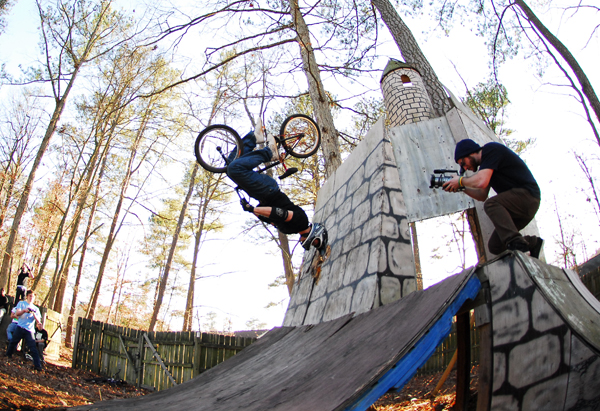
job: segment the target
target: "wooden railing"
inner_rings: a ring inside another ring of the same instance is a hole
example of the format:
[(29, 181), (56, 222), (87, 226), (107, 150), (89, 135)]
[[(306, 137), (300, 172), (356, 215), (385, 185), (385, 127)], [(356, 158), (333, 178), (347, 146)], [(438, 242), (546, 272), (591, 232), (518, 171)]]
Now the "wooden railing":
[(84, 319), (80, 317), (77, 323), (73, 353), (73, 368), (85, 369), (100, 374), (124, 380), (139, 387), (156, 390), (163, 390), (191, 379), (202, 372), (231, 357), (252, 343), (256, 339), (195, 332), (147, 332)]

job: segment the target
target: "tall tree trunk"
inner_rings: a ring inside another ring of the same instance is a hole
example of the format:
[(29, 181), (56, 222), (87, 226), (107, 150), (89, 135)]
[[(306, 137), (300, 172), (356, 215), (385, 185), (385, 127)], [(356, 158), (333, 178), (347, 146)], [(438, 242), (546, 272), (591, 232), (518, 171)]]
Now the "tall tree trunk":
[(418, 70), (424, 81), (425, 86), (431, 100), (436, 115), (441, 117), (452, 108), (451, 103), (448, 98), (444, 88), (419, 46), (416, 40), (407, 26), (401, 18), (392, 4), (387, 0), (371, 0), (372, 4), (378, 9), (382, 19), (388, 28), (406, 63), (411, 65)]
[[(199, 225), (194, 237), (194, 243), (192, 267), (191, 266), (190, 278), (186, 300), (186, 305), (184, 313), (184, 321), (182, 331), (191, 331), (193, 316), (193, 309), (195, 290), (196, 270), (199, 251), (206, 215), (207, 203), (206, 201), (203, 207), (199, 207), (198, 214)], [(194, 166), (194, 170), (192, 174), (195, 181), (195, 176), (198, 166), (197, 162)]]
[(291, 260), (291, 256), (289, 246), (288, 236), (278, 231), (279, 241), (279, 245), (282, 257), (284, 268), (284, 272), (289, 296), (291, 296), (294, 284), (295, 284), (295, 277)]
[[(108, 152), (110, 148), (110, 139), (103, 145), (103, 137), (96, 145), (92, 158), (88, 162), (86, 175), (78, 185), (83, 187), (80, 194), (75, 213), (71, 226), (71, 231), (68, 239), (66, 248), (57, 284), (53, 284), (53, 288), (56, 287), (54, 298), (51, 302), (53, 306), (53, 310), (62, 313), (64, 297), (70, 268), (75, 254), (75, 241), (79, 232), (81, 220), (88, 198), (93, 186), (93, 181), (96, 174), (102, 175), (106, 162), (104, 161), (108, 156)], [(109, 135), (113, 135), (116, 122), (113, 122)], [(98, 174), (98, 165), (103, 169)], [(103, 148), (102, 152), (99, 148)]]
[(138, 147), (144, 135), (151, 109), (147, 109), (139, 129), (132, 144), (130, 157), (127, 166), (124, 178), (122, 182), (118, 202), (114, 213), (102, 258), (94, 288), (92, 292), (91, 299), (86, 314), (86, 318), (93, 320), (94, 318), (101, 287), (104, 272), (108, 263), (108, 259), (118, 231), (117, 226), (123, 204), (131, 179), (133, 172), (133, 165)]
[[(79, 72), (90, 56), (94, 47), (99, 40), (97, 36), (101, 28), (103, 16), (109, 9), (102, 4), (100, 13), (97, 18), (79, 57), (75, 55), (75, 50), (67, 51), (66, 43), (61, 51), (73, 59), (73, 69), (64, 92), (60, 95), (61, 82), (65, 73), (58, 72), (56, 77), (52, 77), (52, 83), (55, 101), (55, 108), (31, 168), (15, 213), (0, 267), (0, 287), (6, 286), (9, 269), (19, 230), (21, 221), (26, 209), (37, 171), (41, 165), (42, 159), (47, 149), (65, 107), (67, 99), (77, 78)], [(44, 13), (40, 4), (38, 3), (38, 9), (44, 35)], [(50, 45), (45, 37), (45, 50), (49, 62)], [(75, 26), (67, 27), (72, 31), (76, 30)], [(52, 74), (52, 68), (47, 66), (48, 71)]]
[(100, 170), (99, 176), (96, 182), (95, 192), (90, 213), (82, 247), (81, 256), (80, 254), (79, 264), (72, 295), (71, 304), (67, 321), (66, 338), (65, 338), (67, 346), (71, 348), (72, 340), (72, 335), (74, 320), (74, 316), (76, 311), (78, 298), (79, 289), (87, 248), (87, 243), (92, 233), (92, 228), (98, 203), (101, 183), (107, 163), (108, 156), (104, 156)]
[(199, 248), (200, 238), (202, 233), (199, 229), (195, 236), (195, 245), (193, 255), (192, 267), (190, 273), (190, 277), (186, 299), (186, 305), (184, 313), (184, 320), (183, 324), (182, 331), (187, 332), (191, 331), (193, 316), (193, 310), (195, 290), (196, 270), (196, 266)]
[(48, 147), (57, 125), (65, 105), (68, 94), (71, 89), (75, 79), (75, 75), (73, 75), (63, 96), (57, 103), (48, 127), (39, 148), (21, 195), (10, 230), (8, 240), (3, 255), (2, 264), (0, 268), (0, 287), (6, 287), (7, 283), (9, 267), (11, 262), (12, 256), (20, 226), (21, 221), (26, 209), (37, 171), (41, 165), (42, 159)]
[(184, 221), (187, 208), (194, 189), (198, 168), (198, 164), (194, 162), (194, 166), (190, 177), (190, 181), (187, 193), (183, 203), (173, 237), (163, 274), (161, 279), (157, 297), (150, 322), (149, 329), (151, 333), (155, 328), (167, 283), (170, 270), (172, 264), (180, 234)]
[(302, 15), (297, 0), (289, 0), (293, 24), (298, 37), (298, 41), (303, 64), (303, 68), (309, 85), (309, 92), (314, 109), (317, 122), (322, 134), (322, 146), (325, 162), (325, 170), (326, 178), (330, 176), (341, 164), (341, 159), (338, 141), (338, 133), (334, 126), (333, 117), (330, 109), (331, 105), (330, 99), (321, 81), (320, 72), (314, 53), (307, 24)]
[(2, 229), (10, 204), (13, 195), (13, 191), (16, 181), (15, 176), (16, 178), (16, 173), (11, 173), (9, 180), (10, 180), (7, 188), (6, 189), (6, 197), (0, 213), (0, 229)]

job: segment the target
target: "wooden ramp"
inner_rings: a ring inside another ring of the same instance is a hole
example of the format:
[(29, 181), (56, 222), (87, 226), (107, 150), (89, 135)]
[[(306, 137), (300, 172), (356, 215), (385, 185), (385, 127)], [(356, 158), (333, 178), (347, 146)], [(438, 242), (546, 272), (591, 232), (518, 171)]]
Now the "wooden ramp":
[(600, 304), (582, 283), (576, 273), (546, 264), (520, 252), (508, 253), (480, 267), (477, 271), (487, 303), (476, 308), (475, 317), (480, 334), (479, 383), (477, 411), (498, 410), (548, 410), (600, 410)]
[(211, 410), (299, 410), (364, 410), (391, 388), (401, 388), (426, 361), (450, 331), (452, 319), (466, 302), (475, 298), (480, 290), (481, 284), (473, 269), (469, 269), (423, 291), (415, 292), (400, 300), (356, 316), (348, 315), (329, 322), (305, 326), (276, 328), (234, 357), (187, 382), (167, 390), (136, 398), (107, 401), (76, 408), (82, 410)]

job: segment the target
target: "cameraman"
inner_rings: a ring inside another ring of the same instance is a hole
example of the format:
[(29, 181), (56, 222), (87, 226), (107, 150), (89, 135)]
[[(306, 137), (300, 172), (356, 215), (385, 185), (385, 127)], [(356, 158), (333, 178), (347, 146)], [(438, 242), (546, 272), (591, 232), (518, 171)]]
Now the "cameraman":
[(36, 370), (41, 371), (42, 369), (39, 355), (33, 335), (35, 331), (36, 324), (42, 325), (40, 311), (33, 303), (35, 299), (35, 293), (30, 289), (26, 293), (25, 301), (20, 301), (16, 308), (15, 314), (18, 318), (17, 326), (12, 335), (6, 354), (7, 357), (11, 357), (19, 342), (24, 338), (29, 349), (34, 362), (34, 366)]
[[(443, 185), (443, 189), (448, 192), (456, 192), (463, 190), (468, 195), (478, 201), (485, 201), (484, 210), (492, 222), (495, 228), (488, 242), (488, 249), (494, 254), (499, 254), (508, 249), (529, 252), (532, 257), (539, 258), (544, 239), (534, 236), (523, 236), (518, 232), (532, 221), (540, 205), (541, 195), (539, 187), (528, 167), (518, 155), (504, 145), (494, 142), (487, 143), (482, 147), (470, 139), (464, 139), (457, 143), (455, 150), (455, 160), (463, 170), (469, 170), (477, 173), (469, 177), (457, 176)], [(488, 198), (490, 187), (494, 189), (498, 195)]]

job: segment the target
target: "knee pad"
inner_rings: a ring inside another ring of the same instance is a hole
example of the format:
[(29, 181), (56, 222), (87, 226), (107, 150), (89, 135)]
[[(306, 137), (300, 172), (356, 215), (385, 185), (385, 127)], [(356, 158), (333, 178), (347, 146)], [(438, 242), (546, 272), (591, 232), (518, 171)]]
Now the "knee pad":
[(285, 222), (289, 215), (288, 210), (283, 209), (276, 207), (272, 207), (269, 217), (270, 220), (276, 223), (281, 223)]

